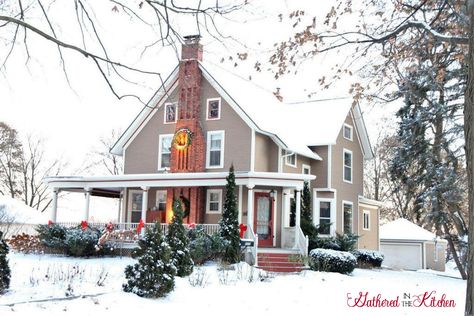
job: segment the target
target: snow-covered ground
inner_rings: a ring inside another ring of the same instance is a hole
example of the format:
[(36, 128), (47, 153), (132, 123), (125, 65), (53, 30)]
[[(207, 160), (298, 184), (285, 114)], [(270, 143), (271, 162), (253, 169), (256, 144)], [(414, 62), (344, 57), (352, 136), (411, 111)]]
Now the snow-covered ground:
[[(382, 270), (365, 270), (357, 269), (349, 276), (337, 274), (308, 271), (300, 274), (274, 276), (266, 279), (260, 271), (243, 264), (233, 271), (219, 272), (217, 264), (210, 264), (198, 269), (191, 278), (176, 278), (176, 289), (164, 299), (146, 299), (121, 291), (121, 286), (124, 281), (123, 271), (125, 266), (135, 261), (130, 258), (112, 258), (80, 259), (46, 255), (9, 254), (9, 258), (12, 269), (12, 282), (10, 291), (0, 298), (0, 315), (56, 315), (60, 314), (75, 315), (148, 315), (261, 315), (313, 315), (329, 313), (335, 315), (461, 315), (464, 307), (465, 281), (454, 277), (428, 271), (413, 272)], [(445, 300), (454, 300), (456, 307), (402, 307), (403, 302), (416, 301), (415, 295), (436, 291), (435, 295), (438, 300), (445, 294)], [(382, 299), (398, 299), (400, 307), (348, 307), (354, 304), (354, 297), (359, 297), (359, 292), (368, 293), (368, 299), (380, 294)], [(192, 286), (191, 283), (199, 283), (198, 273), (203, 279), (202, 286)], [(65, 300), (49, 300), (53, 298), (64, 298), (68, 296), (72, 299)], [(33, 300), (47, 300), (40, 302), (23, 303)], [(404, 297), (404, 293), (410, 295), (410, 299)]]
[(25, 224), (44, 224), (48, 222), (48, 217), (43, 213), (33, 208), (28, 206), (21, 201), (0, 194), (0, 219), (6, 222), (11, 222)]

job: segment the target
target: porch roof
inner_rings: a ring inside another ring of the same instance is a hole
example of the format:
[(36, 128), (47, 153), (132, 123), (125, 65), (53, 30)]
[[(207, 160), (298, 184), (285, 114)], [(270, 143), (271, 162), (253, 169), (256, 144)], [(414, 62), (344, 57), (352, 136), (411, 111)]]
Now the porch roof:
[[(99, 189), (104, 192), (118, 192), (124, 188), (149, 187), (182, 187), (205, 186), (224, 186), (229, 172), (200, 172), (196, 173), (168, 173), (146, 174), (135, 174), (100, 176), (64, 176), (48, 177), (42, 180), (52, 189), (68, 190), (73, 191), (83, 189), (91, 190), (93, 195)], [(302, 189), (304, 182), (313, 180), (317, 177), (312, 175), (289, 173), (261, 172), (235, 172), (236, 185), (257, 186), (269, 186), (286, 187)]]

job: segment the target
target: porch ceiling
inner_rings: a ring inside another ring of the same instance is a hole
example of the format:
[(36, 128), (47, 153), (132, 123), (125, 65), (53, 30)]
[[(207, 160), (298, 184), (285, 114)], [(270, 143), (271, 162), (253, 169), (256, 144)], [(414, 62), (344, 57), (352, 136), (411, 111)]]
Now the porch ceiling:
[[(123, 188), (138, 187), (181, 187), (204, 186), (224, 186), (226, 183), (227, 172), (203, 172), (199, 173), (172, 173), (150, 174), (132, 174), (112, 176), (84, 177), (80, 176), (49, 177), (42, 180), (52, 189), (103, 189), (99, 191), (102, 191), (111, 193), (116, 192)], [(235, 172), (236, 185), (257, 186), (271, 186), (297, 188), (302, 189), (304, 181), (314, 180), (317, 176), (311, 175), (288, 173), (258, 172)]]

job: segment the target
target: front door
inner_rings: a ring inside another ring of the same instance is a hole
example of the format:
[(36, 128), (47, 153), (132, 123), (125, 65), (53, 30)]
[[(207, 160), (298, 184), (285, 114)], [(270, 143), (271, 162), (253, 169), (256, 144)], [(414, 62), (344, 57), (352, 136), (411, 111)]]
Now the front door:
[(129, 209), (131, 212), (131, 216), (130, 218), (132, 223), (137, 223), (140, 221), (141, 217), (142, 206), (143, 200), (142, 202), (143, 195), (142, 191), (134, 190), (132, 190), (128, 192), (130, 192), (129, 199)]
[(255, 209), (254, 231), (258, 234), (259, 246), (264, 247), (272, 247), (274, 234), (273, 229), (273, 201), (269, 193), (259, 192), (255, 192), (255, 202), (254, 211)]

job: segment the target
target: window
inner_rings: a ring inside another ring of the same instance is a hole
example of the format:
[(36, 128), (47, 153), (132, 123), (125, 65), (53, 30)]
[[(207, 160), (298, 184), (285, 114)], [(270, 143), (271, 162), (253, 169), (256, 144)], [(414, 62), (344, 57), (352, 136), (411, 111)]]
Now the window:
[(223, 168), (224, 150), (224, 145), (225, 131), (210, 131), (207, 135), (207, 168)]
[(177, 103), (169, 103), (165, 104), (165, 111), (164, 116), (165, 114), (164, 121), (166, 123), (175, 123), (177, 119)]
[(352, 225), (353, 227), (353, 204), (349, 202), (343, 202), (343, 231), (346, 235), (353, 232)]
[(364, 210), (363, 213), (363, 229), (366, 230), (370, 230), (370, 212), (366, 210)]
[(296, 154), (290, 151), (283, 150), (283, 154), (285, 158), (285, 164), (292, 167), (297, 167)]
[(133, 223), (137, 223), (139, 222), (141, 218), (142, 204), (143, 193), (139, 191), (130, 191), (130, 196), (131, 222)]
[(210, 189), (212, 190), (207, 190), (207, 205), (206, 212), (211, 213), (221, 213), (222, 199), (222, 190), (214, 190)]
[(331, 202), (329, 201), (320, 201), (319, 204), (319, 223), (317, 223), (319, 230), (320, 234), (328, 235), (330, 234), (331, 216)]
[(344, 149), (343, 152), (343, 179), (345, 182), (352, 183), (352, 152), (346, 149)]
[(210, 99), (207, 99), (207, 119), (210, 120), (216, 120), (220, 119), (220, 113), (221, 103), (221, 99), (219, 98), (214, 98)]
[(303, 164), (302, 167), (302, 173), (306, 175), (310, 175), (311, 173), (311, 167), (309, 165)]
[(172, 134), (167, 134), (165, 135), (160, 135), (159, 138), (159, 150), (158, 165), (158, 169), (161, 170), (168, 169), (170, 168), (171, 148), (171, 147), (173, 136)]
[(347, 124), (344, 124), (343, 127), (343, 137), (348, 140), (352, 141), (353, 139), (353, 127)]
[(166, 210), (167, 200), (167, 191), (165, 190), (158, 190), (156, 193), (156, 210), (160, 211), (164, 211)]

